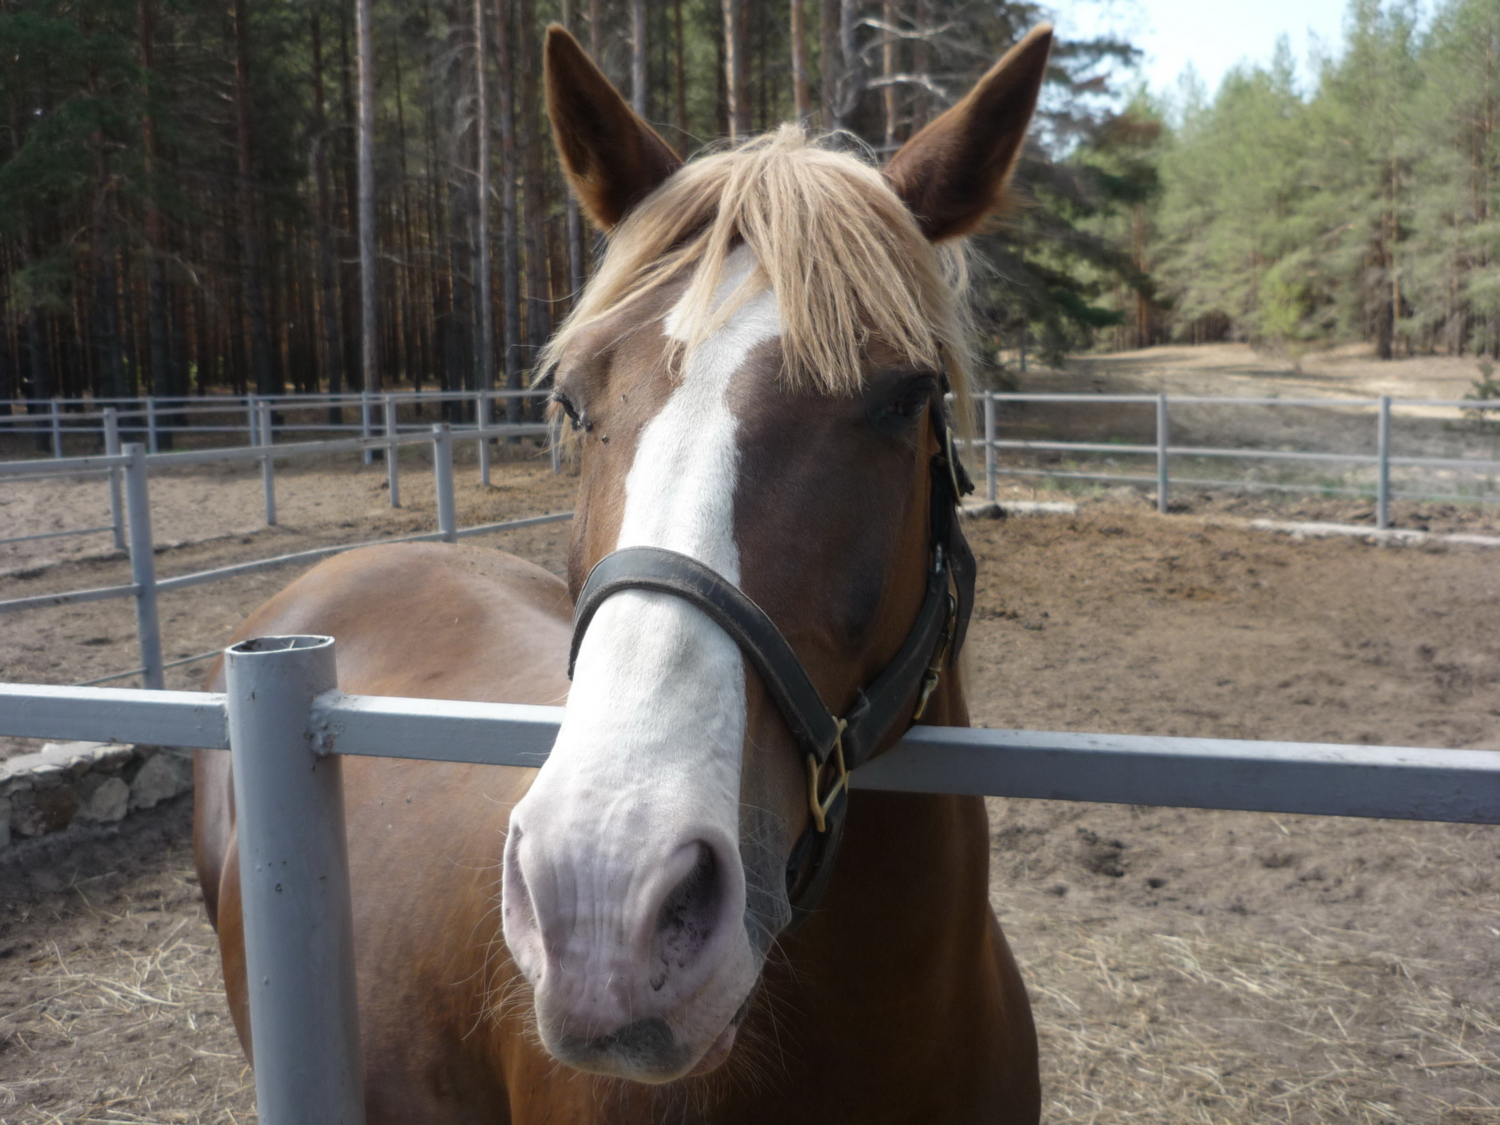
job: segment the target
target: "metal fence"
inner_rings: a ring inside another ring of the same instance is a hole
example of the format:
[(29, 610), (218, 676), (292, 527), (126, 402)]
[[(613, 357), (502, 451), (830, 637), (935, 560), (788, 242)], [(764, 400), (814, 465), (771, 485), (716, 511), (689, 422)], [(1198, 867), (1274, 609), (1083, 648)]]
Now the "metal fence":
[[(118, 431), (111, 425), (106, 432), (109, 452), (98, 457), (0, 462), (0, 479), (98, 473), (109, 477), (113, 530), (116, 542), (127, 550), (131, 566), (131, 583), (0, 601), (0, 614), (126, 597), (134, 599), (141, 667), (91, 680), (83, 687), (139, 675), (144, 688), (162, 688), (165, 670), (213, 658), (218, 650), (166, 662), (163, 657), (157, 601), (160, 593), (291, 564), (310, 562), (352, 549), (379, 543), (448, 541), (570, 519), (572, 511), (458, 528), (455, 510), (453, 448), (454, 439), (475, 441), (483, 452), (491, 440), (548, 432), (546, 424), (498, 425), (453, 430), (447, 423), (432, 423), (425, 433), (398, 433), (390, 413), (384, 435), (330, 441), (151, 454), (139, 443), (118, 446)], [(178, 466), (254, 460), (261, 463), (266, 523), (276, 524), (274, 462), (277, 457), (385, 450), (390, 506), (401, 506), (397, 449), (420, 444), (432, 448), (438, 530), (352, 544), (333, 545), (166, 578), (156, 577), (150, 506), (148, 470)], [(268, 423), (259, 435), (271, 436)], [(481, 452), (481, 469), (488, 468)], [(38, 537), (20, 536), (9, 542)]]
[[(1397, 399), (1387, 395), (1371, 398), (1304, 398), (1006, 392), (983, 392), (978, 396), (983, 435), (968, 444), (983, 451), (988, 499), (995, 500), (998, 476), (1013, 475), (1054, 480), (1106, 481), (1153, 487), (1159, 512), (1168, 512), (1172, 486), (1249, 487), (1301, 491), (1357, 493), (1374, 499), (1377, 527), (1389, 528), (1391, 499), (1451, 499), (1455, 497), (1414, 490), (1398, 492), (1392, 489), (1391, 469), (1420, 468), (1490, 475), (1500, 473), (1500, 460), (1477, 457), (1452, 458), (1397, 455), (1392, 448), (1392, 411), (1410, 408), (1442, 409), (1465, 412), (1500, 410), (1500, 400)], [(1372, 411), (1368, 451), (1358, 453), (1255, 448), (1229, 448), (1172, 444), (1171, 434), (1172, 406), (1198, 406), (1290, 408)], [(1053, 403), (1083, 407), (1103, 404), (1151, 406), (1155, 414), (1155, 441), (1151, 444), (997, 438), (998, 417), (1008, 404)], [(1334, 489), (1263, 481), (1186, 479), (1172, 474), (1172, 459), (1230, 459), (1286, 464), (1369, 466), (1376, 478), (1369, 489)], [(1000, 451), (1135, 457), (1154, 460), (1154, 475), (1105, 472), (999, 463)]]
[[(517, 390), (439, 391), (339, 394), (225, 395), (182, 397), (0, 399), (0, 434), (30, 434), (43, 440), (54, 458), (64, 457), (64, 440), (72, 435), (105, 439), (107, 411), (111, 411), (128, 436), (140, 436), (152, 455), (161, 451), (162, 439), (181, 434), (243, 435), (245, 444), (257, 445), (265, 407), (276, 413), (324, 414), (321, 420), (295, 422), (283, 421), (275, 427), (282, 432), (356, 432), (370, 438), (404, 406), (433, 406), (470, 417), (482, 428), (495, 417), (497, 404), (506, 403), (506, 421), (519, 424), (525, 405), (549, 397), (551, 390), (530, 388)], [(345, 408), (357, 414), (358, 422), (343, 422)]]
[[(1019, 476), (1048, 480), (1126, 483), (1154, 490), (1159, 510), (1168, 512), (1172, 487), (1246, 487), (1368, 496), (1374, 500), (1377, 527), (1389, 528), (1391, 499), (1450, 499), (1455, 497), (1422, 490), (1396, 491), (1392, 484), (1392, 469), (1421, 469), (1489, 476), (1500, 474), (1500, 459), (1400, 455), (1392, 448), (1392, 414), (1414, 409), (1440, 409), (1474, 415), (1500, 409), (1500, 400), (1415, 399), (1384, 396), (1365, 398), (1300, 398), (1141, 394), (1090, 394), (986, 391), (976, 397), (983, 421), (982, 436), (968, 443), (983, 452), (988, 498), (995, 499), (998, 476)], [(0, 414), (0, 433), (26, 431), (48, 435), (55, 471), (62, 472), (64, 435), (95, 434), (107, 452), (118, 452), (121, 431), (132, 418), (151, 455), (158, 455), (162, 435), (180, 433), (242, 434), (248, 447), (271, 446), (277, 433), (356, 430), (362, 439), (427, 427), (425, 423), (399, 423), (401, 408), (459, 408), (473, 418), (472, 427), (485, 430), (503, 402), (510, 425), (516, 424), (527, 401), (547, 396), (545, 389), (464, 392), (412, 392), (342, 395), (223, 396), (193, 399), (50, 399), (45, 413)], [(1201, 406), (1370, 412), (1369, 447), (1361, 452), (1173, 444), (1172, 409)], [(997, 435), (997, 424), (1008, 408), (1030, 403), (1052, 403), (1080, 407), (1138, 405), (1154, 409), (1155, 435), (1152, 444), (1006, 438)], [(1231, 478), (1197, 479), (1173, 473), (1173, 464), (1189, 460), (1244, 461), (1280, 465), (1363, 467), (1374, 471), (1369, 487), (1312, 486)], [(1000, 453), (1139, 458), (1154, 462), (1154, 473), (1130, 473), (1000, 462)], [(290, 412), (340, 412), (346, 407), (358, 411), (358, 422), (276, 420)], [(121, 546), (122, 534), (118, 520), (111, 526), (45, 533), (46, 537), (112, 531)], [(243, 415), (243, 421), (225, 425), (193, 420), (194, 415)], [(480, 479), (489, 482), (489, 446), (479, 444)], [(0, 400), (0, 408), (37, 407), (36, 400)], [(1460, 498), (1500, 501), (1499, 490), (1493, 495)], [(0, 543), (44, 536), (17, 536)], [(364, 448), (367, 465), (374, 447)]]
[[(276, 524), (274, 481), (275, 458), (345, 451), (353, 447), (336, 440), (275, 445), (276, 435), (309, 431), (358, 430), (361, 439), (429, 432), (431, 423), (400, 423), (399, 415), (402, 404), (473, 407), (474, 423), (453, 426), (461, 441), (484, 433), (491, 439), (549, 434), (548, 425), (506, 421), (497, 426), (492, 422), (492, 408), (497, 399), (520, 403), (550, 394), (542, 389), (464, 394), (437, 393), (348, 396), (286, 396), (234, 399), (212, 404), (197, 403), (185, 409), (220, 412), (243, 403), (247, 422), (242, 426), (166, 426), (158, 423), (177, 409), (172, 400), (146, 399), (144, 407), (126, 411), (111, 405), (69, 416), (86, 425), (66, 427), (66, 432), (97, 436), (106, 457), (122, 453), (123, 419), (133, 414), (147, 420), (149, 439), (145, 443), (152, 468), (236, 460), (251, 456), (261, 461), (267, 525)], [(111, 532), (117, 549), (125, 546), (118, 472), (102, 467), (97, 458), (64, 458), (60, 406), (131, 400), (50, 400), (51, 414), (42, 417), (51, 435), (52, 461), (32, 459), (0, 462), (0, 478), (21, 473), (31, 479), (101, 475), (111, 480), (111, 523), (104, 525), (0, 538), (1, 544)], [(158, 448), (162, 434), (180, 432), (245, 434), (247, 444), (163, 455)], [(359, 424), (292, 424), (277, 416), (287, 411), (335, 408), (342, 402), (351, 402), (360, 408)], [(491, 461), (489, 441), (477, 444), (481, 484), (490, 485)], [(0, 416), (0, 424), (37, 426), (39, 416)], [(393, 470), (390, 475), (392, 507), (399, 507), (399, 483)], [(376, 442), (359, 448), (367, 466), (382, 443)], [(236, 450), (273, 448), (275, 452), (248, 454)], [(552, 453), (553, 470), (560, 469), (555, 444)]]
[[(0, 684), (0, 735), (231, 749), (238, 839), (258, 1113), (264, 1125), (356, 1125), (364, 1120), (348, 867), (339, 758), (348, 754), (533, 767), (545, 762), (562, 714), (562, 708), (343, 695), (338, 690), (333, 639), (301, 635), (245, 641), (227, 650), (225, 694)], [(1475, 751), (916, 727), (890, 751), (852, 774), (854, 788), (1492, 824), (1500, 823), (1500, 753)]]

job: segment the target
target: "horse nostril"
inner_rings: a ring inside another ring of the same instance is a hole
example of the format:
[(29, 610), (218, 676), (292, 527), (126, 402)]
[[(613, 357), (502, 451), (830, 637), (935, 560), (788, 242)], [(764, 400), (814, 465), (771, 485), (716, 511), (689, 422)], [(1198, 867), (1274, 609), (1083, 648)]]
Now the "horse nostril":
[(536, 945), (540, 940), (540, 929), (535, 906), (526, 877), (520, 853), (522, 830), (513, 821), (507, 839), (502, 862), (502, 914), (506, 940), (524, 973), (539, 971), (541, 967), (540, 950)]
[(652, 945), (651, 986), (660, 991), (671, 973), (685, 969), (697, 958), (708, 944), (718, 924), (722, 905), (723, 889), (719, 863), (712, 847), (701, 841), (687, 846), (697, 850), (697, 857), (687, 875), (670, 890), (658, 911)]

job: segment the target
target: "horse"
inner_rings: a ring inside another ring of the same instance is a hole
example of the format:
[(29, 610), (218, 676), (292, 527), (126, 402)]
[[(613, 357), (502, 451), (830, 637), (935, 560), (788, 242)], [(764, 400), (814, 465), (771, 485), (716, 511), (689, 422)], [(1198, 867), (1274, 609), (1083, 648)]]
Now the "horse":
[[(608, 238), (604, 259), (542, 358), (580, 468), (567, 581), (503, 552), (427, 543), (366, 547), (324, 561), (253, 612), (235, 637), (315, 633), (337, 638), (339, 687), (348, 693), (566, 705), (554, 749), (540, 770), (356, 757), (343, 765), (366, 1106), (371, 1123), (764, 1123), (1036, 1123), (1040, 1110), (1037, 1045), (1026, 990), (989, 902), (987, 814), (979, 798), (849, 790), (848, 771), (893, 744), (912, 723), (968, 724), (960, 651), (972, 595), (972, 562), (955, 509), (966, 482), (953, 445), (947, 394), (963, 409), (969, 331), (962, 292), (961, 243), (999, 203), (1034, 109), (1050, 51), (1050, 27), (1033, 29), (957, 103), (913, 136), (882, 168), (793, 127), (685, 163), (629, 106), (565, 30), (550, 27), (545, 48), (547, 105), (562, 168), (584, 211)], [(231, 773), (224, 751), (196, 754), (195, 859), (239, 1039), (251, 1051)]]

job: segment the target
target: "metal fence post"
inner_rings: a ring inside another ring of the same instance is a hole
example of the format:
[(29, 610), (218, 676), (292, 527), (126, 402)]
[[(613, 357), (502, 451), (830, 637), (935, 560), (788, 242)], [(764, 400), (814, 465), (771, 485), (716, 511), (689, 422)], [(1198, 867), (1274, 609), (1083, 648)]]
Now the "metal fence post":
[(439, 531), (446, 542), (456, 542), (456, 522), (454, 498), (452, 434), (448, 423), (436, 423), (432, 425), (433, 439), (433, 454)]
[(994, 503), (997, 498), (995, 431), (995, 403), (992, 390), (984, 392), (984, 422), (986, 493), (988, 502)]
[(1391, 397), (1387, 395), (1380, 395), (1377, 422), (1377, 527), (1383, 530), (1390, 527), (1389, 505), (1390, 495), (1390, 419)]
[(480, 482), (483, 487), (490, 487), (490, 451), (488, 439), (481, 435), (489, 426), (491, 413), (491, 403), (487, 395), (482, 391), (477, 394), (476, 411), (477, 428), (481, 433), (478, 443), (478, 454)]
[(267, 526), (277, 525), (277, 518), (274, 473), (274, 458), (270, 450), (274, 443), (273, 421), (270, 403), (262, 401), (258, 403), (258, 444), (268, 450), (261, 458), (265, 515)]
[[(400, 508), (400, 501), (397, 445), (392, 441), (388, 441), (385, 446), (385, 454), (387, 461), (389, 504), (391, 508)], [(398, 434), (396, 402), (393, 395), (386, 394), (383, 401), (384, 431), (387, 439), (394, 439)]]
[(1159, 513), (1166, 514), (1169, 510), (1169, 422), (1168, 397), (1166, 393), (1162, 393), (1157, 396), (1156, 413), (1157, 479), (1158, 487), (1157, 505)]
[[(122, 491), (122, 469), (113, 466), (109, 471), (111, 523), (115, 549), (124, 549), (126, 543)], [(107, 406), (103, 411), (104, 425), (105, 452), (107, 456), (118, 456), (121, 452), (121, 447), (117, 409)]]
[(54, 458), (63, 458), (62, 432), (59, 400), (55, 397), (51, 400), (50, 409), (50, 421), (52, 437), (53, 454)]
[(135, 598), (138, 638), (143, 671), (142, 684), (144, 688), (160, 690), (164, 685), (154, 560), (154, 548), (150, 517), (149, 487), (145, 448), (139, 442), (124, 446), (124, 452), (130, 459), (125, 471), (125, 483), (132, 581), (136, 587)]
[[(361, 436), (366, 439), (372, 436), (371, 407), (371, 401), (369, 391), (362, 389), (360, 395), (361, 429)], [(373, 449), (366, 448), (363, 453), (363, 464), (370, 465), (373, 461)]]
[(348, 863), (339, 757), (319, 754), (307, 735), (311, 705), (317, 696), (336, 687), (334, 640), (326, 636), (289, 636), (246, 640), (226, 650), (226, 675), (245, 946), (258, 1115), (266, 1125), (363, 1125), (365, 1118)]
[(146, 403), (148, 447), (150, 453), (155, 454), (159, 452), (159, 440), (157, 427), (156, 404), (154, 396), (147, 396)]
[(247, 444), (251, 446), (258, 446), (260, 442), (258, 436), (258, 420), (259, 416), (257, 400), (254, 394), (245, 395), (247, 417), (246, 428)]

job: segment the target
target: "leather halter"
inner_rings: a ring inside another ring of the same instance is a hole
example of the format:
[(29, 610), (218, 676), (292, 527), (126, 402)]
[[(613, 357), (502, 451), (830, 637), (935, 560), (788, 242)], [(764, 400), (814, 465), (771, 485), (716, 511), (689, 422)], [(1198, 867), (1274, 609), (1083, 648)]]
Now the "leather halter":
[[(626, 547), (605, 556), (591, 569), (577, 600), (568, 670), (570, 680), (584, 635), (604, 600), (623, 590), (651, 591), (679, 597), (704, 613), (732, 638), (759, 676), (808, 762), (811, 821), (793, 848), (786, 869), (786, 885), (795, 923), (814, 909), (830, 879), (846, 813), (848, 774), (895, 740), (911, 722), (920, 719), (945, 665), (951, 667), (961, 649), (973, 603), (975, 563), (956, 516), (957, 503), (974, 488), (955, 450), (943, 395), (947, 384), (946, 375), (928, 410), (940, 449), (930, 461), (930, 559), (923, 602), (905, 642), (885, 669), (855, 697), (854, 703), (840, 718), (829, 711), (789, 642), (766, 613), (734, 584), (691, 556), (656, 547)], [(822, 778), (831, 769), (834, 775), (825, 790)]]

